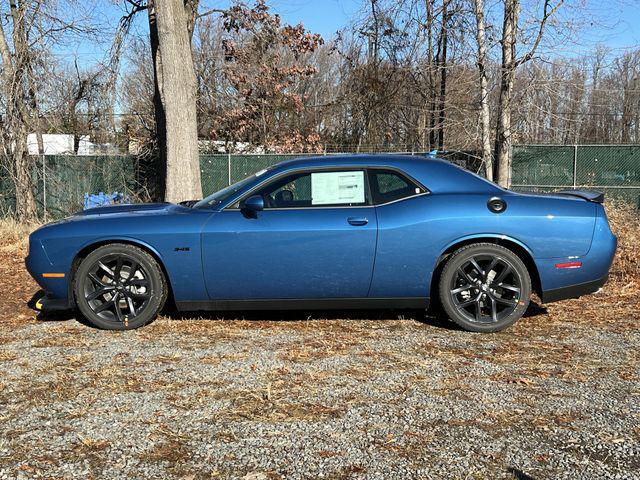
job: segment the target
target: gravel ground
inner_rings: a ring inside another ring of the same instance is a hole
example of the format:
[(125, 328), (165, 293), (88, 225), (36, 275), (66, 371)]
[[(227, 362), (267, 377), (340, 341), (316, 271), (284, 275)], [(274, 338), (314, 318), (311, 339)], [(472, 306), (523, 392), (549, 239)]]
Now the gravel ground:
[(164, 317), (142, 330), (120, 333), (93, 330), (72, 319), (26, 319), (5, 326), (0, 335), (0, 478), (236, 478), (255, 479), (290, 478), (640, 478), (640, 390), (638, 382), (640, 331), (628, 327), (638, 319), (612, 327), (560, 318), (534, 306), (529, 316), (504, 333), (487, 335), (469, 334), (416, 312), (299, 313), (261, 313), (247, 319), (192, 319)]
[(619, 206), (608, 210), (620, 243), (609, 281), (600, 294), (541, 307), (533, 303), (524, 319), (500, 334), (469, 334), (419, 312), (266, 312), (217, 318), (163, 317), (141, 330), (116, 333), (92, 329), (71, 318), (39, 318), (26, 306), (37, 294), (37, 286), (24, 270), (26, 229), (19, 224), (0, 223), (0, 479), (28, 478), (289, 479), (383, 478), (640, 479), (640, 250), (640, 216)]

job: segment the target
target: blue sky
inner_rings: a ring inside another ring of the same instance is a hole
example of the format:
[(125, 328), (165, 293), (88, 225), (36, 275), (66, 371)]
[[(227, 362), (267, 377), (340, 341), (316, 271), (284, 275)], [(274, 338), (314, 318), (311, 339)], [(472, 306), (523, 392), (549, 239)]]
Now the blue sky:
[[(640, 0), (567, 0), (570, 5), (579, 9), (589, 20), (576, 26), (576, 31), (572, 33), (572, 44), (559, 48), (555, 53), (574, 56), (598, 43), (605, 44), (615, 51), (635, 46), (640, 46)], [(294, 24), (302, 22), (308, 30), (322, 34), (326, 38), (330, 38), (338, 30), (345, 26), (364, 6), (364, 0), (267, 0), (272, 12), (279, 13), (286, 22)], [(77, 56), (79, 64), (88, 65), (102, 59), (111, 42), (109, 37), (103, 42), (61, 45), (57, 50), (57, 55), (73, 58)], [(94, 11), (99, 13), (104, 19), (105, 24), (116, 25), (124, 9), (113, 0), (97, 0)], [(201, 0), (202, 8), (223, 7), (229, 4), (231, 0)], [(142, 35), (146, 35), (146, 15), (141, 13), (133, 29)]]

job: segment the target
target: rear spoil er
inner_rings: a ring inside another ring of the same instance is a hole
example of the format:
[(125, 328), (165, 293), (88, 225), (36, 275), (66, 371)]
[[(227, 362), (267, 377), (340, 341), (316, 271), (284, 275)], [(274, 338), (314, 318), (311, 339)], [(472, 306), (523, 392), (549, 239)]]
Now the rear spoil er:
[(604, 201), (604, 193), (597, 191), (591, 190), (587, 190), (570, 189), (557, 192), (556, 194), (575, 197), (583, 199), (594, 203), (598, 203), (602, 204)]
[(543, 291), (541, 297), (542, 303), (550, 303), (566, 299), (576, 298), (593, 293), (600, 289), (607, 282), (608, 275), (596, 280), (571, 286)]
[(429, 298), (421, 297), (414, 297), (410, 298), (338, 298), (316, 299), (275, 299), (253, 300), (218, 300), (202, 302), (194, 301), (176, 302), (176, 306), (179, 311), (256, 310), (305, 310), (342, 309), (426, 309), (429, 305)]

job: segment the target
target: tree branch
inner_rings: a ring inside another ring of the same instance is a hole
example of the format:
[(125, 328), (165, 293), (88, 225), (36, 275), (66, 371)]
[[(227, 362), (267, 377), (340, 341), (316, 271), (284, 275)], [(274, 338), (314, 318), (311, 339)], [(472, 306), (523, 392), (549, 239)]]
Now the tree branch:
[(2, 24), (0, 20), (0, 55), (2, 59), (3, 65), (3, 71), (8, 74), (13, 68), (11, 59), (11, 55)]
[(537, 36), (530, 50), (524, 56), (519, 59), (515, 60), (514, 65), (516, 68), (532, 59), (543, 37), (545, 28), (548, 21), (558, 10), (563, 4), (565, 0), (561, 0), (549, 11), (550, 4), (550, 0), (545, 0), (543, 10), (543, 14)]
[(222, 9), (211, 9), (197, 15), (196, 18), (199, 19), (208, 16), (212, 14), (217, 13), (223, 14), (226, 13), (226, 10)]

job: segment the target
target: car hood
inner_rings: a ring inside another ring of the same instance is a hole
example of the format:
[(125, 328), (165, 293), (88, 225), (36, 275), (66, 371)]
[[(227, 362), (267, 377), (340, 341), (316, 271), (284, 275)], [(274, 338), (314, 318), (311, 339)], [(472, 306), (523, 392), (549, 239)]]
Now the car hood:
[(182, 210), (190, 210), (185, 207), (169, 203), (143, 203), (139, 204), (129, 204), (111, 205), (87, 209), (79, 212), (73, 215), (75, 217), (84, 217), (100, 215), (116, 215), (120, 216), (125, 215), (154, 214), (159, 214)]

